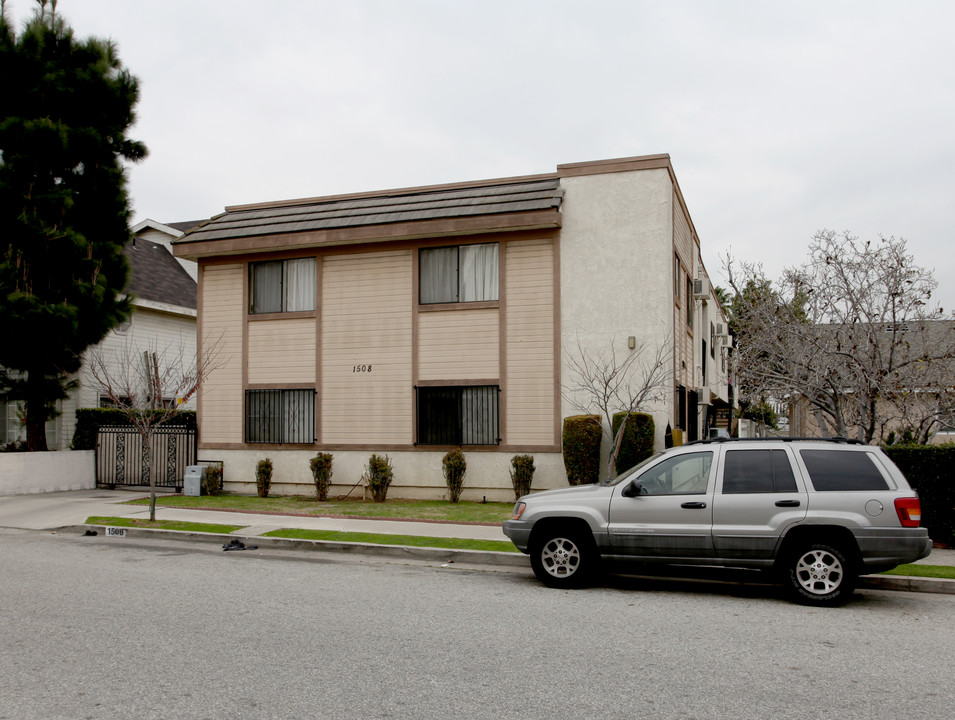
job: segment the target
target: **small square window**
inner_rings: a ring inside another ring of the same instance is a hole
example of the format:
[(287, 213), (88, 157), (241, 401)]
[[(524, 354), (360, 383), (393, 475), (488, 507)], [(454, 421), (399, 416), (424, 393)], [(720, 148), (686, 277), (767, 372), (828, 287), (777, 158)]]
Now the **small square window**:
[(255, 314), (303, 311), (315, 311), (316, 299), (316, 258), (297, 259), (250, 263), (250, 313)]
[(497, 243), (423, 249), (419, 251), (419, 304), (456, 303), (494, 301), (499, 300), (499, 247)]

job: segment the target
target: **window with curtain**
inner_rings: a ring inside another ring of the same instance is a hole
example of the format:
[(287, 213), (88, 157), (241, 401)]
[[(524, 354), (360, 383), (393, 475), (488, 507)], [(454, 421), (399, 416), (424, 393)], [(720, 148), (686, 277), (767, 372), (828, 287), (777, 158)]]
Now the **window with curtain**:
[(315, 310), (316, 300), (316, 258), (303, 258), (298, 259), (250, 263), (250, 312), (254, 314), (305, 311)]
[(417, 387), (417, 445), (496, 445), (500, 443), (499, 432), (499, 386), (441, 386), (441, 387)]
[(495, 243), (424, 249), (419, 251), (419, 303), (424, 304), (494, 301), (499, 300), (499, 245)]

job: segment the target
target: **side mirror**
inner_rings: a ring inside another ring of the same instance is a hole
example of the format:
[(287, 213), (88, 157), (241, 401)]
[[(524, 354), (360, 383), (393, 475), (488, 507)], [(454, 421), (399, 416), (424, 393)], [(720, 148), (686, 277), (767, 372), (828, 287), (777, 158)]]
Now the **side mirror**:
[(636, 497), (644, 493), (644, 489), (638, 480), (633, 480), (625, 486), (621, 492), (621, 495), (625, 497)]

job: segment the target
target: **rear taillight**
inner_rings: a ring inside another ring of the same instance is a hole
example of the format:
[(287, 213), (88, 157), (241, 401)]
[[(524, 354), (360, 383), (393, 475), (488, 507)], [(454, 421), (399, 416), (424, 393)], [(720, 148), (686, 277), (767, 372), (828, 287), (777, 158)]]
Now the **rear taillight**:
[(903, 527), (918, 527), (920, 523), (921, 513), (920, 501), (916, 496), (909, 498), (896, 498), (894, 502), (895, 506), (900, 522)]

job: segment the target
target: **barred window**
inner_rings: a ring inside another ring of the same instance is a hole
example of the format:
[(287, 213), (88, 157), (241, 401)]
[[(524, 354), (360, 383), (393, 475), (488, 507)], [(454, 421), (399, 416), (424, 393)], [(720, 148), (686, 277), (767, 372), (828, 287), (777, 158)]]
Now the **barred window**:
[(315, 310), (316, 288), (316, 262), (314, 257), (299, 259), (250, 263), (250, 313), (256, 314)]
[(499, 396), (500, 390), (498, 386), (443, 386), (439, 387), (417, 387), (417, 445), (496, 445), (500, 443), (499, 432)]
[(245, 442), (250, 443), (291, 444), (315, 443), (315, 389), (269, 390), (246, 390), (245, 417)]
[(438, 248), (422, 249), (419, 253), (419, 303), (424, 304), (492, 301), (499, 300), (499, 251), (497, 243), (491, 243)]

